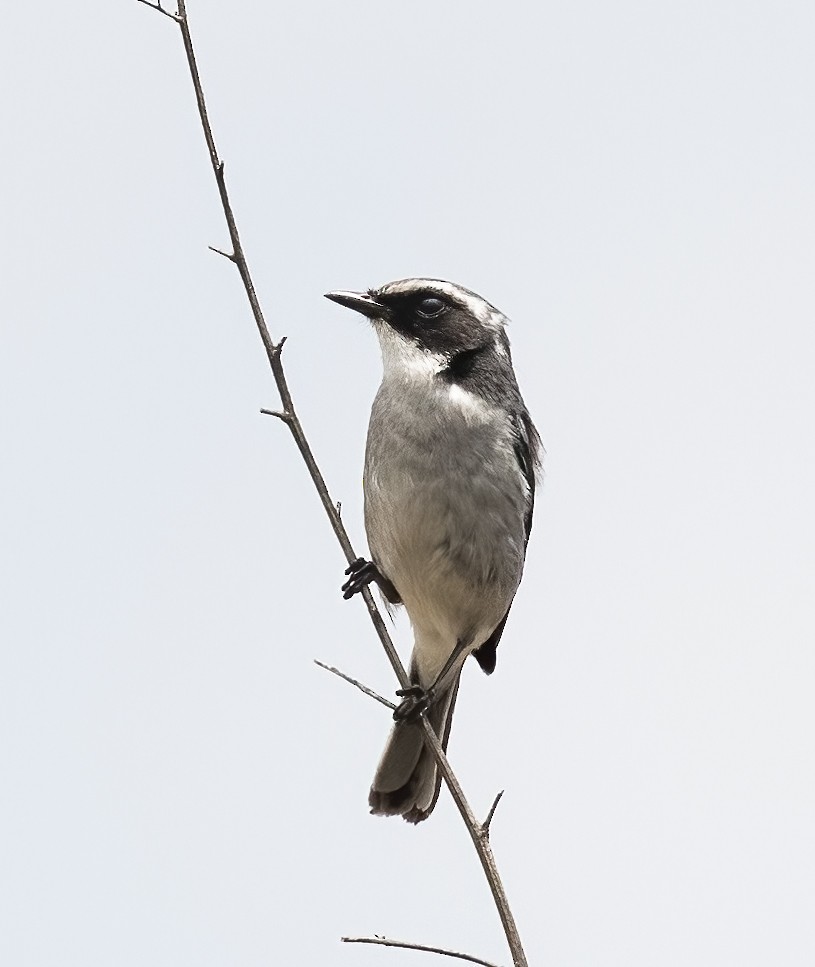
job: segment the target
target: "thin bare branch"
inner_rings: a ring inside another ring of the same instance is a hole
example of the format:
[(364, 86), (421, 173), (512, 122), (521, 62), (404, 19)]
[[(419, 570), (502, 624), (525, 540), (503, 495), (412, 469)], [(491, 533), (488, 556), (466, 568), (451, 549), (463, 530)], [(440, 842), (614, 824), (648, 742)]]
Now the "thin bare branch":
[(491, 823), (498, 805), (505, 791), (501, 790), (496, 796), (485, 820), (481, 826), (481, 832), (484, 837), (489, 837), (489, 831)]
[(528, 967), (528, 963), (505, 891), (497, 867), (488, 837), (481, 834), (481, 826), (475, 816), (449, 763), (439, 740), (426, 718), (422, 716), (421, 720), (424, 728), (424, 740), (433, 752), (441, 772), (467, 828), (488, 882), (507, 940), (513, 959), (514, 967)]
[(149, 0), (137, 0), (137, 1), (169, 18), (178, 24), (181, 20), (177, 15), (170, 12), (163, 8), (160, 3), (149, 2)]
[(314, 658), (313, 660), (315, 664), (355, 686), (364, 693), (392, 710), (396, 708), (394, 704), (377, 693), (357, 680), (349, 676), (333, 666), (328, 665)]
[[(197, 108), (233, 250), (231, 261), (236, 265), (281, 398), (282, 412), (267, 411), (286, 422), (303, 459), (335, 535), (349, 564), (357, 559), (346, 530), (315, 459), (295, 409), (283, 367), (281, 356), (285, 338), (275, 345), (267, 327), (244, 252), (226, 185), (224, 164), (218, 154), (209, 118), (187, 16), (185, 0), (177, 0), (177, 11), (174, 15), (147, 0), (138, 0), (173, 20), (179, 26), (196, 100)], [(528, 967), (520, 938), (492, 853), (488, 838), (481, 835), (481, 829), (447, 760), (438, 738), (426, 718), (422, 715), (423, 736), (435, 759), (468, 830), (485, 874), (504, 929), (515, 967)], [(361, 593), (373, 625), (401, 687), (408, 688), (411, 682), (395, 648), (369, 587), (364, 587)]]
[(414, 950), (446, 956), (486, 967), (499, 967), (492, 963), (468, 954), (438, 947), (401, 941), (376, 936), (374, 937), (341, 937), (342, 942), (349, 943), (373, 944)]

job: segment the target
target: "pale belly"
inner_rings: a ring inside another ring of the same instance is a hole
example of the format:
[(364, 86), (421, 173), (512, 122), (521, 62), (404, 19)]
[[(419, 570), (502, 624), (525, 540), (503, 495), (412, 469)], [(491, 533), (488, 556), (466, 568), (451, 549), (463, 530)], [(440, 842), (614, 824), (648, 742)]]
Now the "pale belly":
[(379, 423), (375, 407), (369, 436), (364, 484), (366, 529), (372, 556), (400, 594), (415, 630), (417, 658), (431, 678), (458, 642), (472, 650), (485, 641), (505, 615), (521, 579), (525, 548), (526, 484), (515, 457), (512, 438), (498, 418), (452, 422), (448, 412), (442, 421), (436, 407), (405, 412), (402, 417)]

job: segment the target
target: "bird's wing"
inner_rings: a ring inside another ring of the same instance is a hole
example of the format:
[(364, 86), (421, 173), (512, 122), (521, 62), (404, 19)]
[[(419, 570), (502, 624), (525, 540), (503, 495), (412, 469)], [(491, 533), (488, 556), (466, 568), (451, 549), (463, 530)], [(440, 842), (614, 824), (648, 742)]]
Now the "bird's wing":
[[(528, 413), (524, 410), (515, 418), (515, 453), (521, 470), (529, 488), (527, 503), (524, 519), (526, 544), (528, 544), (532, 524), (536, 479), (536, 471), (539, 464), (540, 439)], [(496, 651), (506, 623), (511, 606), (511, 602), (506, 613), (489, 638), (472, 653), (482, 669), (488, 675), (494, 671), (496, 664)]]
[(540, 453), (541, 445), (539, 436), (527, 411), (525, 409), (515, 418), (515, 453), (520, 467), (529, 489), (525, 519), (525, 532), (527, 545), (530, 536), (534, 504), (536, 481), (536, 473), (540, 463)]

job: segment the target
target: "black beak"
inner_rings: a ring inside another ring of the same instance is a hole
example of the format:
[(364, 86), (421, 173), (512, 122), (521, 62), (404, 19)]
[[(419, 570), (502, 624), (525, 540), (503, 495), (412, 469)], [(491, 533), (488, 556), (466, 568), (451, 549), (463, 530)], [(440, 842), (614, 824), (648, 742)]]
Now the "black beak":
[(391, 310), (383, 304), (377, 301), (375, 297), (368, 293), (348, 291), (336, 291), (324, 294), (326, 298), (348, 308), (361, 313), (370, 318), (387, 320), (391, 315)]

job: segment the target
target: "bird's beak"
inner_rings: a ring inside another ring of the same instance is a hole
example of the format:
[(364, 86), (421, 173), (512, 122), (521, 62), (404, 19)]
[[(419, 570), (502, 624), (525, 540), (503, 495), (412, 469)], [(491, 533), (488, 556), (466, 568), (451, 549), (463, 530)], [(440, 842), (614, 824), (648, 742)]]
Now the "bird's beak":
[(337, 291), (324, 294), (326, 298), (360, 313), (370, 318), (387, 320), (391, 314), (391, 310), (383, 304), (377, 301), (375, 297), (368, 293), (349, 291)]

